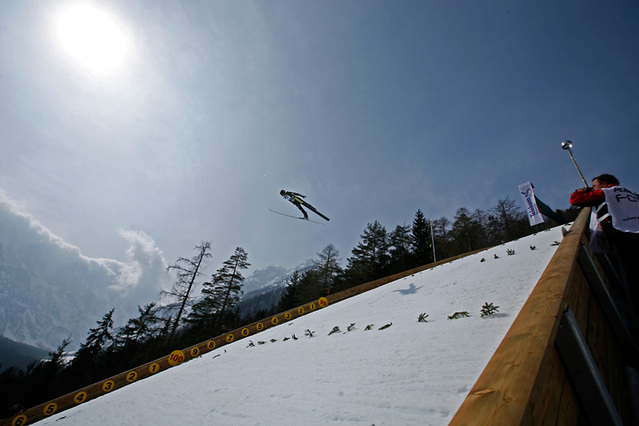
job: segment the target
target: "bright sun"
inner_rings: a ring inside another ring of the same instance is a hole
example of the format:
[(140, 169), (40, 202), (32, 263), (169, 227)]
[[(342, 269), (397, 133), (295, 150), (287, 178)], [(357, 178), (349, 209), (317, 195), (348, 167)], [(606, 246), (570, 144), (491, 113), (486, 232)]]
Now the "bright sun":
[(92, 5), (76, 5), (60, 11), (55, 18), (55, 30), (59, 43), (67, 55), (75, 62), (83, 66), (94, 74), (105, 76), (112, 75), (122, 69), (131, 54), (132, 44), (127, 29), (112, 15), (106, 11)]

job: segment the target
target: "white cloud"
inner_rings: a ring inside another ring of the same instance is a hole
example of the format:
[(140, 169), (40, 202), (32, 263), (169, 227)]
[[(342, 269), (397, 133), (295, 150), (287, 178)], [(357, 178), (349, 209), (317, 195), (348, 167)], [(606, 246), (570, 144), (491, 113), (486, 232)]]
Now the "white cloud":
[(0, 187), (0, 287), (11, 298), (0, 298), (0, 333), (18, 340), (44, 347), (55, 347), (61, 339), (73, 335), (74, 344), (81, 342), (87, 330), (109, 309), (116, 307), (115, 321), (118, 325), (137, 314), (137, 306), (157, 301), (161, 290), (169, 287), (169, 275), (166, 270), (167, 264), (163, 254), (152, 237), (144, 232), (131, 230), (120, 230), (118, 235), (128, 241), (128, 248), (123, 254), (123, 260), (108, 258), (94, 258), (83, 255), (79, 247), (69, 243), (54, 233), (27, 211), (24, 205), (12, 199)]
[(166, 287), (168, 276), (165, 272), (168, 264), (161, 249), (157, 245), (153, 238), (142, 231), (120, 229), (119, 234), (130, 244), (126, 252), (127, 262), (119, 262), (119, 273), (117, 277), (117, 284), (108, 287), (119, 292), (124, 297), (141, 288), (147, 289), (157, 294)]
[(0, 204), (4, 206), (8, 211), (14, 215), (24, 219), (28, 222), (30, 228), (36, 231), (39, 235), (43, 236), (52, 244), (68, 252), (76, 254), (81, 258), (86, 260), (90, 259), (81, 254), (80, 250), (78, 247), (68, 243), (60, 237), (53, 233), (45, 226), (29, 213), (27, 212), (24, 204), (10, 198), (2, 188), (0, 188)]
[[(139, 286), (143, 279), (149, 276), (158, 277), (157, 269), (166, 270), (167, 263), (161, 250), (151, 236), (141, 231), (120, 229), (118, 233), (128, 242), (129, 246), (125, 253), (126, 261), (104, 258), (94, 258), (83, 255), (80, 248), (67, 242), (62, 238), (51, 231), (37, 219), (27, 212), (23, 204), (10, 198), (2, 188), (0, 188), (0, 203), (12, 214), (26, 220), (30, 228), (34, 230), (38, 235), (42, 236), (51, 244), (59, 248), (66, 253), (73, 255), (90, 264), (95, 264), (105, 269), (108, 275), (114, 276), (115, 283), (108, 288), (118, 291), (124, 298), (131, 289)], [(162, 283), (160, 282), (153, 286), (159, 289)]]

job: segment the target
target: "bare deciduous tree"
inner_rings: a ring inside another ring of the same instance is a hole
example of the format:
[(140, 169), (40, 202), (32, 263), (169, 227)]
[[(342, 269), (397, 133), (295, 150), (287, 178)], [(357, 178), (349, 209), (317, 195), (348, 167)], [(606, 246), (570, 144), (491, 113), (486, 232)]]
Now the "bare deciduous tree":
[(197, 278), (202, 274), (201, 270), (206, 259), (210, 258), (211, 243), (207, 241), (202, 241), (199, 245), (195, 247), (197, 254), (189, 259), (181, 257), (176, 262), (176, 264), (168, 266), (166, 270), (176, 270), (178, 280), (173, 285), (172, 290), (168, 292), (163, 292), (163, 295), (176, 297), (180, 306), (168, 339), (169, 343), (173, 338), (180, 321), (185, 305), (190, 298), (190, 294)]

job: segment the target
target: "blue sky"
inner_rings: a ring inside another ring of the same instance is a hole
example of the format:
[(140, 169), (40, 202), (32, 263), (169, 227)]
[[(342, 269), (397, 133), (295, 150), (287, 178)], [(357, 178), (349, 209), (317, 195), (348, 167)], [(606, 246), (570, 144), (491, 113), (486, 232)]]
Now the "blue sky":
[[(429, 218), (453, 217), (459, 207), (488, 209), (507, 196), (522, 204), (516, 185), (531, 179), (539, 197), (553, 208), (567, 208), (569, 194), (582, 183), (560, 142), (571, 138), (578, 163), (588, 179), (605, 172), (615, 174), (630, 190), (639, 190), (636, 162), (639, 157), (639, 4), (634, 1), (277, 1), (165, 1), (161, 0), (27, 1), (0, 3), (0, 192), (65, 242), (78, 247), (85, 256), (123, 260), (129, 245), (122, 232), (138, 232), (150, 238), (169, 262), (195, 254), (192, 248), (202, 240), (213, 241), (212, 273), (241, 245), (255, 268), (274, 263), (292, 267), (334, 243), (345, 264), (367, 223), (378, 220), (390, 231), (398, 224), (410, 224), (418, 208)], [(124, 41), (122, 61), (102, 53), (100, 66), (67, 54), (57, 28), (62, 11), (85, 3), (109, 13)], [(332, 221), (322, 226), (270, 214), (268, 208), (295, 215), (297, 210), (278, 195), (281, 188), (300, 192)]]

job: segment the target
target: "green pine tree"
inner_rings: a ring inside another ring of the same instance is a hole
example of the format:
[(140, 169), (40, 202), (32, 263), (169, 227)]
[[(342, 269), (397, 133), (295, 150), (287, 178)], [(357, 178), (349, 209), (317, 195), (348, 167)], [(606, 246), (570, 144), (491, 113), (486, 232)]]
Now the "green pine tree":
[(363, 234), (361, 235), (362, 241), (352, 251), (353, 256), (348, 259), (348, 263), (347, 274), (354, 283), (361, 283), (373, 280), (383, 276), (387, 267), (390, 258), (389, 253), (389, 240), (387, 232), (385, 228), (379, 221), (367, 224)]
[(412, 241), (410, 231), (410, 227), (407, 225), (398, 225), (389, 235), (390, 273), (400, 272), (408, 269), (412, 266), (410, 258), (411, 258), (411, 247)]
[(129, 345), (140, 344), (145, 342), (156, 335), (160, 331), (162, 319), (156, 316), (156, 303), (151, 303), (146, 305), (142, 308), (138, 306), (139, 317), (128, 319), (126, 324), (120, 329), (114, 339), (114, 346), (120, 348)]
[(113, 308), (103, 316), (101, 320), (97, 321), (98, 327), (90, 329), (86, 342), (81, 345), (76, 355), (76, 358), (80, 356), (84, 353), (94, 356), (106, 348), (106, 345), (113, 340), (112, 330), (114, 322), (112, 318), (114, 313), (115, 308)]
[(412, 254), (414, 259), (413, 266), (418, 266), (425, 265), (433, 261), (429, 221), (425, 217), (422, 211), (418, 210), (413, 221), (410, 238), (411, 238), (411, 242)]
[(242, 285), (244, 278), (240, 271), (247, 268), (251, 265), (247, 261), (247, 254), (241, 247), (237, 247), (234, 253), (212, 277), (212, 281), (203, 283), (202, 295), (204, 296), (202, 300), (195, 304), (189, 317), (189, 322), (199, 323), (209, 327), (213, 327), (221, 324), (224, 320), (224, 316), (229, 313), (238, 302), (242, 294)]
[(302, 303), (300, 295), (300, 287), (301, 277), (299, 271), (294, 271), (290, 277), (288, 278), (288, 282), (284, 291), (281, 296), (276, 309), (279, 313), (296, 307), (301, 305)]

